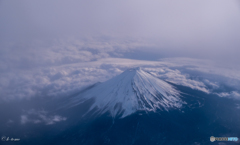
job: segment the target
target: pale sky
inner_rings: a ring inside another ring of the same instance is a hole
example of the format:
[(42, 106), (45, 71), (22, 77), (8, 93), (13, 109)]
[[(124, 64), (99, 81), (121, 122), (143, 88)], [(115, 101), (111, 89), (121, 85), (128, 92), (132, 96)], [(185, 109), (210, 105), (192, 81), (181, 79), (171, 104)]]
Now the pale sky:
[[(81, 38), (97, 36), (99, 38), (106, 36), (110, 39), (128, 41), (128, 39), (135, 41), (144, 40), (144, 42), (152, 45), (147, 48), (145, 44), (143, 47), (137, 46), (138, 50), (151, 52), (154, 54), (158, 54), (162, 57), (192, 57), (214, 59), (232, 62), (240, 62), (238, 55), (240, 51), (240, 2), (237, 0), (226, 1), (228, 0), (186, 0), (180, 1), (176, 0), (168, 1), (153, 0), (149, 1), (142, 0), (116, 1), (105, 0), (99, 1), (95, 0), (91, 1), (80, 0), (60, 0), (56, 1), (50, 0), (43, 0), (39, 1), (31, 0), (23, 0), (19, 1), (7, 0), (0, 0), (0, 42), (4, 44), (9, 42), (13, 43), (20, 42), (29, 42), (35, 39), (46, 41), (53, 38), (64, 38), (67, 36), (73, 37), (77, 39)], [(21, 51), (27, 51), (23, 47)]]

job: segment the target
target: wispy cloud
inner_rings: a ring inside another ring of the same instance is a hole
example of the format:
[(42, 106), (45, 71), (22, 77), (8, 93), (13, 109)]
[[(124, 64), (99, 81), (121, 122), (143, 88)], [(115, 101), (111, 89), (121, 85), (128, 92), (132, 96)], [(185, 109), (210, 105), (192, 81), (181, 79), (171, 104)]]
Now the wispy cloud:
[[(180, 71), (175, 69), (175, 70), (167, 68), (163, 69), (161, 70), (163, 71), (158, 72), (153, 69), (150, 69), (151, 73), (152, 71), (154, 75), (165, 80), (176, 84), (185, 86), (189, 87), (193, 89), (202, 91), (206, 93), (210, 93), (210, 92), (207, 88), (207, 87), (204, 82), (203, 82), (196, 80), (190, 79), (190, 75), (186, 74), (182, 74)], [(146, 70), (148, 70), (147, 68)]]
[(63, 117), (59, 115), (49, 115), (49, 113), (43, 110), (37, 111), (33, 109), (32, 109), (28, 111), (27, 111), (22, 115), (20, 117), (20, 122), (21, 124), (32, 123), (36, 124), (41, 123), (43, 123), (47, 125), (51, 125), (54, 124), (58, 122), (64, 121), (68, 118), (64, 117)]
[(231, 91), (233, 92), (228, 92), (216, 93), (217, 95), (221, 97), (225, 97), (237, 99), (240, 99), (240, 93), (236, 91)]
[(58, 39), (42, 40), (35, 40), (28, 42), (20, 42), (22, 43), (15, 42), (6, 46), (1, 46), (0, 55), (0, 64), (2, 64), (0, 67), (0, 72), (4, 71), (8, 71), (14, 69), (28, 69), (40, 67), (57, 66), (75, 63), (95, 61), (99, 59), (111, 57), (121, 57), (124, 53), (129, 52), (139, 47), (146, 47), (151, 45), (143, 40), (126, 40), (110, 38), (106, 40), (101, 38), (95, 37), (91, 37), (82, 39), (84, 38), (79, 39), (75, 38)]

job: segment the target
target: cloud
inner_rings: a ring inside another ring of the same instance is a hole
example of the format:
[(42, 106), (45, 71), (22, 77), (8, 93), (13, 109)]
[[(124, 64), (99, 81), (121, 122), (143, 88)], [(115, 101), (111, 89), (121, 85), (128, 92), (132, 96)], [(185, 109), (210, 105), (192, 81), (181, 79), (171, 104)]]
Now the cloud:
[(237, 109), (240, 109), (240, 104), (238, 104), (237, 107)]
[(183, 57), (178, 58), (174, 57), (176, 58), (167, 58), (161, 59), (159, 60), (168, 63), (168, 66), (171, 67), (184, 67), (185, 69), (197, 71), (202, 72), (207, 74), (211, 74), (223, 76), (229, 78), (240, 80), (240, 68), (239, 64), (229, 63), (231, 64), (224, 62), (226, 63), (219, 61), (212, 61), (208, 59), (196, 59)]
[[(0, 89), (1, 99), (9, 100), (14, 99), (28, 99), (32, 97), (53, 96), (65, 96), (78, 91), (89, 85), (99, 82), (105, 81), (127, 69), (127, 68), (140, 66), (144, 68), (151, 68), (150, 72), (162, 79), (208, 93), (221, 87), (223, 82), (237, 90), (240, 83), (240, 70), (238, 65), (239, 59), (239, 42), (240, 26), (238, 1), (221, 1), (217, 0), (209, 1), (193, 1), (189, 0), (179, 1), (154, 1), (148, 2), (141, 0), (134, 0), (130, 2), (122, 1), (115, 2), (83, 1), (72, 0), (67, 1), (59, 0), (58, 4), (53, 1), (30, 1), (24, 0), (20, 2), (2, 1), (0, 7)], [(190, 71), (201, 72), (201, 77), (196, 76)], [(219, 60), (217, 65), (205, 59)], [(157, 60), (168, 57), (175, 57), (173, 58)], [(185, 57), (198, 58), (200, 59), (190, 59)], [(231, 59), (232, 64), (226, 63)], [(211, 77), (217, 74), (218, 78)], [(146, 61), (146, 59), (150, 59), (155, 61)], [(136, 57), (139, 60), (131, 60)], [(226, 66), (229, 68), (222, 68)]]
[(214, 89), (218, 89), (219, 87), (220, 86), (216, 83), (218, 82), (212, 82), (207, 79), (204, 79), (203, 81), (205, 85), (212, 87)]
[[(187, 63), (181, 62), (184, 58), (177, 59), (170, 61), (167, 60), (155, 61), (138, 60), (119, 58), (103, 58), (95, 61), (72, 63), (58, 66), (58, 65), (39, 67), (28, 69), (24, 69), (16, 71), (6, 72), (2, 72), (0, 76), (0, 84), (1, 100), (28, 99), (35, 97), (41, 97), (45, 96), (52, 97), (58, 97), (67, 96), (78, 92), (84, 88), (95, 83), (105, 81), (119, 74), (129, 68), (136, 67), (140, 67), (163, 80), (171, 82), (180, 85), (186, 86), (196, 90), (202, 91), (206, 93), (214, 93), (215, 91), (219, 92), (224, 85), (232, 88), (232, 91), (238, 91), (238, 87), (240, 83), (238, 80), (238, 69), (231, 69), (215, 66), (211, 61), (191, 59), (185, 59)], [(218, 71), (211, 71), (213, 70), (220, 70)], [(236, 78), (235, 81), (231, 79)]]
[[(240, 13), (239, 4), (238, 0), (226, 1), (221, 0), (203, 1), (193, 1), (189, 0), (179, 1), (158, 1), (154, 0), (150, 2), (142, 0), (122, 1), (105, 1), (101, 2), (97, 1), (83, 1), (73, 0), (67, 1), (61, 0), (57, 3), (51, 0), (33, 1), (24, 0), (20, 2), (2, 1), (0, 7), (0, 36), (1, 40), (0, 44), (6, 44), (12, 42), (23, 42), (28, 43), (35, 39), (45, 40), (51, 38), (64, 38), (67, 36), (72, 36), (80, 38), (98, 36), (103, 40), (108, 41), (109, 37), (119, 39), (125, 38), (125, 42), (131, 39), (137, 40), (142, 39), (154, 45), (156, 47), (140, 47), (137, 49), (146, 52), (152, 52), (152, 54), (157, 54), (162, 57), (184, 57), (201, 58), (216, 59), (224, 61), (229, 61), (233, 63), (240, 62), (238, 57), (240, 42), (236, 39), (240, 37), (240, 19), (239, 21)], [(78, 61), (80, 57), (70, 59), (70, 54), (66, 54), (66, 61)], [(23, 52), (29, 51), (18, 47), (19, 45), (15, 47)], [(100, 47), (96, 42), (89, 47)], [(45, 9), (43, 11), (39, 7)], [(84, 58), (83, 52), (82, 58)]]
[(15, 122), (14, 121), (10, 119), (7, 121), (7, 124), (11, 124)]
[(5, 72), (14, 69), (28, 69), (40, 67), (53, 66), (57, 66), (75, 63), (95, 61), (99, 59), (111, 57), (118, 57), (122, 56), (125, 52), (130, 52), (138, 47), (142, 47), (151, 46), (146, 42), (142, 41), (130, 40), (124, 41), (126, 40), (114, 40), (114, 38), (110, 38), (106, 40), (97, 37), (81, 38), (82, 39), (68, 37), (64, 39), (53, 39), (43, 40), (39, 39), (26, 42), (14, 42), (6, 46), (1, 46), (0, 52), (0, 64), (2, 64), (0, 67), (0, 72)]
[[(150, 69), (150, 71), (151, 73), (152, 71), (154, 72), (152, 74), (167, 81), (172, 82), (172, 83), (180, 85), (189, 87), (193, 89), (202, 91), (206, 93), (210, 93), (210, 92), (207, 88), (207, 87), (203, 82), (196, 80), (190, 79), (190, 75), (187, 74), (187, 75), (182, 74), (179, 70), (174, 70), (167, 68), (164, 69), (161, 69), (160, 72), (154, 71), (153, 71), (155, 69)], [(149, 69), (145, 69), (148, 70), (149, 70)]]
[[(9, 100), (14, 99), (23, 99), (30, 98), (36, 96), (62, 96), (70, 94), (75, 91), (79, 91), (83, 88), (89, 85), (99, 82), (105, 81), (116, 75), (120, 73), (124, 70), (129, 67), (135, 66), (145, 61), (133, 61), (129, 66), (125, 66), (129, 60), (120, 59), (116, 60), (112, 59), (109, 60), (105, 59), (106, 60), (91, 62), (77, 63), (61, 66), (55, 66), (39, 68), (28, 70), (24, 70), (1, 73), (0, 78), (0, 85), (1, 99), (5, 99)], [(112, 65), (111, 61), (115, 61), (117, 63)], [(153, 62), (148, 62), (146, 63), (150, 64)], [(117, 64), (121, 62), (124, 64)]]
[(229, 92), (215, 93), (220, 97), (225, 97), (237, 99), (240, 99), (240, 93), (236, 91), (231, 91), (233, 92)]
[(39, 111), (32, 109), (30, 110), (25, 112), (25, 114), (20, 116), (20, 122), (21, 124), (32, 123), (36, 124), (41, 123), (43, 123), (47, 125), (51, 125), (56, 123), (59, 122), (64, 121), (68, 118), (64, 117), (63, 117), (59, 115), (48, 115), (48, 112), (47, 112), (43, 110), (37, 110)]
[(20, 119), (21, 124), (24, 124), (28, 122), (28, 117), (25, 115), (21, 115), (21, 121)]

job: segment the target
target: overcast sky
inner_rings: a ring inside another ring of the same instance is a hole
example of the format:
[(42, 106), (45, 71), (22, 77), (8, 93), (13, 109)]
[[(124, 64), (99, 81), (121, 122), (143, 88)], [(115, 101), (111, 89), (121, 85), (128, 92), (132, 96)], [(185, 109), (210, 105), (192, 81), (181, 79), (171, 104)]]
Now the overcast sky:
[[(99, 1), (95, 0), (90, 1), (80, 0), (43, 0), (39, 1), (35, 0), (23, 0), (19, 1), (9, 0), (0, 0), (0, 40), (1, 44), (9, 44), (21, 42), (21, 46), (15, 45), (21, 52), (30, 51), (22, 45), (27, 44), (36, 39), (43, 41), (50, 39), (73, 37), (77, 39), (96, 37), (105, 38), (97, 41), (106, 41), (112, 39), (118, 42), (124, 42), (129, 40), (138, 42), (142, 40), (147, 43), (142, 46), (137, 46), (136, 49), (154, 54), (159, 54), (160, 57), (186, 57), (209, 58), (223, 61), (240, 63), (240, 2), (237, 0), (185, 0), (181, 1), (177, 0), (166, 1), (152, 0), (148, 1), (144, 0), (123, 0), (119, 1), (103, 0)], [(140, 56), (144, 59), (144, 55)]]
[[(33, 96), (62, 95), (71, 91), (78, 91), (84, 87), (95, 83), (105, 81), (129, 68), (138, 66), (147, 67), (155, 74), (162, 79), (169, 81), (208, 93), (213, 93), (211, 89), (216, 90), (221, 87), (222, 82), (235, 88), (229, 92), (216, 92), (221, 96), (227, 96), (231, 95), (240, 96), (239, 86), (240, 38), (240, 0), (165, 0), (127, 0), (129, 1), (121, 0), (89, 0), (16, 0), (0, 0), (0, 98), (29, 98)], [(210, 73), (199, 80), (198, 76), (195, 78), (187, 74), (192, 74), (192, 69), (205, 73)], [(212, 66), (208, 58), (220, 63), (215, 63), (219, 67), (224, 67), (224, 69), (218, 69)], [(214, 80), (211, 73), (221, 76)], [(181, 59), (172, 57), (182, 57)]]

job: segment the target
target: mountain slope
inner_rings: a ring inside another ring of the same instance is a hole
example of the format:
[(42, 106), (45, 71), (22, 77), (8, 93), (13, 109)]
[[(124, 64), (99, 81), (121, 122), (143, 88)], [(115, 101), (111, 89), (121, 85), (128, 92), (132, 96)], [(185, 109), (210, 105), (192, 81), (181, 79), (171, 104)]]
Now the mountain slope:
[(138, 68), (133, 68), (135, 69), (130, 69), (115, 77), (88, 90), (82, 94), (73, 98), (69, 106), (75, 106), (80, 104), (90, 99), (94, 99), (94, 102), (88, 111), (88, 112), (93, 111), (97, 114), (103, 114), (109, 111), (113, 117), (119, 115), (123, 118), (139, 110), (150, 111), (155, 111), (158, 109), (163, 110), (167, 110), (173, 108), (181, 108), (183, 101), (179, 97), (179, 93), (174, 87), (167, 83)]

